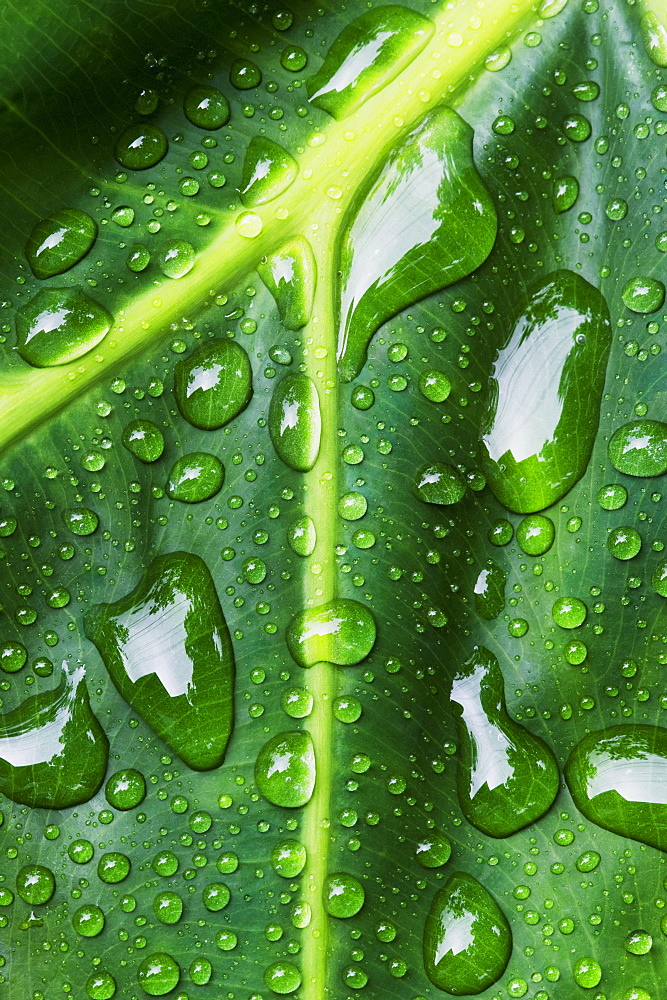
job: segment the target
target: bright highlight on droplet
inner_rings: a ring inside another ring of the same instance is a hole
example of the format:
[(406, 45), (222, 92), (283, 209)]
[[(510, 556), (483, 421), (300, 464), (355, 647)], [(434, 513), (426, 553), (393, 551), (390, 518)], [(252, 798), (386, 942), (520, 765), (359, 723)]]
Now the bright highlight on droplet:
[(250, 211), (240, 212), (235, 221), (236, 229), (240, 236), (247, 238), (256, 238), (262, 231), (263, 225), (261, 217), (255, 213)]

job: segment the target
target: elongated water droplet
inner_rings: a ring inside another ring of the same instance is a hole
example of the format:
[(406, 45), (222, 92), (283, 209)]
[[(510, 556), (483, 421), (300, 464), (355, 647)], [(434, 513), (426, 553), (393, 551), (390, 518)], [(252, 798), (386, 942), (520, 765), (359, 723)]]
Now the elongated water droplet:
[(34, 227), (26, 245), (25, 255), (35, 276), (41, 280), (65, 272), (77, 263), (89, 252), (95, 241), (97, 234), (97, 225), (91, 217), (79, 209), (64, 209), (42, 220)]
[(614, 726), (586, 735), (571, 753), (565, 767), (565, 778), (576, 805), (583, 815), (592, 822), (623, 837), (627, 837), (667, 851), (667, 730), (656, 726), (636, 724)]
[(315, 786), (316, 774), (316, 765), (314, 749), (311, 736), (307, 731), (287, 731), (274, 736), (265, 743), (258, 755), (255, 766), (255, 781), (260, 792), (271, 804), (283, 807), (294, 808), (303, 806), (310, 800)]
[(233, 723), (234, 656), (230, 638), (211, 575), (204, 561), (197, 556), (182, 551), (156, 557), (136, 588), (125, 597), (112, 604), (102, 604), (89, 611), (84, 617), (86, 634), (97, 647), (118, 691), (156, 733), (194, 770), (206, 770), (219, 766), (223, 759)]
[(280, 459), (291, 468), (297, 471), (308, 471), (314, 466), (319, 452), (321, 432), (321, 416), (318, 392), (314, 382), (307, 375), (298, 373), (288, 373), (274, 388), (269, 410), (269, 431), (273, 445)]
[[(497, 219), (494, 205), (472, 161), (472, 129), (456, 112), (442, 105), (434, 110), (395, 147), (352, 204), (341, 247), (342, 270), (338, 359), (342, 378), (348, 382), (362, 370), (371, 337), (382, 323), (427, 295), (444, 288), (475, 270), (489, 255), (496, 237)], [(388, 231), (401, 234), (398, 240), (385, 239)]]
[(657, 13), (648, 10), (641, 18), (641, 27), (644, 46), (649, 57), (658, 67), (667, 67), (667, 28), (658, 18)]
[(286, 631), (286, 641), (292, 656), (301, 667), (310, 667), (320, 662), (327, 662), (339, 665), (354, 665), (360, 662), (370, 653), (376, 638), (376, 624), (370, 609), (353, 599), (337, 598), (325, 604), (304, 610), (293, 617)]
[(578, 198), (579, 190), (579, 184), (576, 178), (568, 175), (558, 178), (554, 183), (553, 202), (553, 206), (556, 213), (562, 213), (572, 208)]
[(655, 568), (652, 574), (651, 580), (654, 591), (661, 597), (667, 597), (667, 560), (662, 560)]
[(115, 152), (116, 158), (123, 167), (134, 170), (140, 170), (149, 168), (157, 164), (166, 154), (168, 147), (168, 143), (164, 132), (156, 126), (148, 123), (140, 123), (130, 126), (124, 131), (118, 140)]
[(643, 419), (626, 424), (616, 430), (609, 441), (608, 450), (612, 465), (620, 472), (637, 477), (646, 477), (659, 476), (667, 472), (667, 423), (655, 420)]
[(506, 573), (490, 559), (478, 575), (474, 588), (474, 597), (476, 612), (483, 618), (487, 620), (494, 620), (505, 607), (505, 595)]
[(184, 113), (191, 123), (199, 128), (209, 130), (217, 130), (229, 121), (230, 113), (229, 103), (223, 93), (210, 85), (198, 85), (189, 90), (184, 99)]
[(461, 749), (457, 779), (457, 790), (462, 810), (470, 823), (489, 836), (506, 837), (535, 821), (547, 811), (555, 799), (559, 785), (559, 771), (554, 755), (542, 740), (511, 719), (506, 708), (503, 677), (496, 657), (485, 647), (476, 647), (472, 655), (455, 675), (451, 695)]
[(216, 456), (205, 452), (193, 452), (178, 459), (171, 468), (165, 492), (172, 498), (187, 503), (198, 503), (209, 499), (217, 494), (222, 487), (224, 480), (224, 467)]
[(140, 419), (131, 422), (123, 429), (122, 442), (127, 450), (143, 463), (151, 463), (157, 461), (162, 455), (164, 448), (164, 437), (159, 427), (150, 420)]
[(498, 980), (505, 970), (512, 950), (512, 934), (507, 920), (493, 896), (473, 877), (463, 872), (455, 872), (436, 893), (426, 919), (423, 942), (424, 967), (428, 977), (437, 988), (455, 996), (478, 995)]
[(178, 363), (175, 368), (174, 392), (177, 405), (183, 417), (196, 427), (205, 430), (219, 429), (245, 409), (252, 395), (252, 372), (248, 355), (241, 346), (228, 339), (217, 339), (197, 349), (189, 358)]
[(311, 555), (315, 548), (316, 542), (316, 532), (315, 525), (311, 517), (304, 515), (295, 519), (288, 528), (288, 541), (293, 551), (298, 555), (305, 557)]
[(113, 320), (110, 314), (98, 303), (75, 289), (49, 288), (41, 291), (17, 311), (16, 318), (17, 348), (21, 357), (31, 365), (40, 368), (66, 364), (84, 355), (101, 342), (111, 327)]
[(600, 405), (611, 339), (611, 325), (606, 303), (599, 291), (574, 272), (561, 270), (544, 277), (532, 290), (496, 360), (482, 445), (483, 463), (489, 486), (503, 505), (516, 513), (534, 513), (560, 500), (583, 475), (587, 467), (598, 426)]
[(437, 462), (423, 466), (417, 474), (414, 485), (415, 495), (425, 503), (448, 505), (456, 503), (462, 499), (466, 491), (466, 485), (460, 473), (449, 464)]
[(297, 236), (270, 255), (257, 266), (258, 274), (276, 301), (280, 317), (285, 327), (290, 330), (298, 330), (307, 324), (310, 319), (316, 284), (316, 263), (310, 243), (303, 236)]
[(3, 715), (0, 725), (0, 791), (13, 801), (34, 807), (59, 809), (74, 806), (87, 801), (95, 795), (103, 781), (108, 761), (108, 740), (90, 707), (83, 667), (75, 667), (70, 674), (63, 663), (64, 676), (58, 687), (26, 699), (19, 707)]
[(243, 166), (241, 185), (239, 192), (242, 203), (248, 207), (262, 205), (276, 198), (289, 188), (297, 176), (298, 168), (296, 160), (281, 146), (264, 136), (254, 136), (247, 149)]
[(396, 5), (383, 5), (361, 15), (344, 28), (331, 46), (320, 69), (307, 82), (307, 91), (311, 102), (337, 119), (341, 119), (351, 114), (393, 80), (427, 45), (434, 33), (434, 25), (430, 20), (407, 8)]

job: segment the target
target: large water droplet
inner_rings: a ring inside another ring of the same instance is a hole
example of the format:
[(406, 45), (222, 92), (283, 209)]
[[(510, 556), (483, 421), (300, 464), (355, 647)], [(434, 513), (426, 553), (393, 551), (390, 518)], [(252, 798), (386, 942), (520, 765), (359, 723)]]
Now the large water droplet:
[(506, 968), (512, 949), (512, 934), (507, 920), (494, 898), (475, 878), (463, 872), (455, 872), (435, 895), (426, 920), (423, 942), (424, 965), (428, 978), (438, 988), (454, 996), (478, 995), (498, 980)]
[(667, 730), (656, 726), (639, 724), (614, 726), (586, 735), (571, 753), (565, 768), (565, 778), (576, 805), (583, 815), (592, 822), (623, 837), (634, 839), (666, 851), (667, 847)]
[(457, 790), (462, 810), (470, 823), (489, 836), (506, 837), (535, 821), (549, 809), (555, 798), (559, 787), (559, 771), (554, 755), (542, 740), (511, 719), (506, 708), (503, 677), (496, 657), (484, 647), (476, 647), (472, 655), (455, 675), (451, 695), (461, 749), (457, 779)]
[(306, 848), (298, 841), (292, 839), (279, 842), (273, 849), (271, 855), (271, 862), (275, 871), (284, 878), (291, 879), (300, 875), (305, 866), (307, 858)]
[(637, 277), (628, 281), (624, 286), (621, 293), (622, 299), (627, 308), (636, 313), (644, 314), (656, 312), (663, 304), (665, 297), (665, 286), (661, 281), (647, 277)]
[(382, 5), (361, 15), (346, 26), (332, 44), (321, 67), (307, 82), (307, 92), (312, 103), (339, 119), (351, 114), (395, 78), (427, 45), (435, 30), (431, 21), (414, 11), (398, 5)]
[(648, 11), (641, 17), (641, 26), (644, 45), (649, 58), (659, 67), (667, 67), (667, 29), (654, 11)]
[(151, 463), (157, 461), (162, 455), (164, 448), (164, 437), (159, 427), (150, 420), (138, 419), (129, 423), (124, 429), (122, 435), (122, 442), (127, 450), (143, 463)]
[(548, 507), (564, 496), (586, 471), (597, 430), (600, 404), (611, 340), (611, 326), (607, 305), (599, 291), (574, 272), (561, 270), (549, 275), (534, 286), (498, 356), (491, 384), (491, 393), (482, 445), (484, 466), (489, 485), (501, 503), (516, 513), (532, 513)]
[(618, 471), (632, 476), (643, 477), (659, 476), (667, 472), (667, 423), (655, 420), (643, 419), (626, 424), (616, 430), (610, 439), (608, 447), (609, 457), (613, 465)]
[[(451, 109), (442, 105), (433, 111), (394, 148), (354, 201), (346, 225), (341, 248), (342, 271), (338, 357), (340, 373), (345, 382), (355, 378), (363, 366), (369, 342), (380, 325), (400, 311), (429, 294), (442, 289), (475, 270), (488, 256), (495, 240), (497, 221), (494, 205), (472, 161), (472, 128)], [(386, 239), (386, 232), (399, 233), (399, 239)]]
[(188, 358), (178, 363), (175, 368), (174, 394), (180, 412), (193, 426), (206, 430), (218, 429), (238, 415), (248, 404), (252, 395), (252, 372), (248, 355), (242, 347), (231, 340), (217, 339), (199, 348)]
[(255, 781), (260, 792), (271, 804), (283, 807), (294, 808), (303, 806), (310, 800), (315, 786), (316, 774), (316, 765), (314, 749), (310, 734), (305, 731), (287, 731), (270, 738), (259, 751), (255, 766)]
[(88, 801), (100, 788), (106, 771), (108, 756), (108, 740), (90, 707), (83, 667), (74, 668), (70, 674), (63, 664), (64, 676), (58, 687), (26, 699), (18, 708), (4, 714), (0, 722), (0, 791), (13, 801), (34, 807), (60, 809), (70, 807)]
[(307, 324), (310, 319), (316, 284), (316, 263), (310, 243), (303, 236), (296, 236), (277, 250), (270, 254), (257, 267), (258, 274), (276, 301), (281, 320), (288, 330), (298, 330)]
[(266, 968), (263, 976), (266, 986), (278, 995), (285, 995), (290, 994), (297, 990), (301, 984), (302, 979), (300, 971), (293, 963), (286, 961), (279, 961), (273, 963)]
[(298, 172), (297, 162), (284, 148), (265, 136), (254, 136), (247, 149), (243, 166), (241, 184), (239, 192), (242, 203), (249, 208), (267, 203), (285, 192), (295, 180)]
[(65, 272), (77, 263), (89, 252), (97, 236), (97, 225), (91, 217), (79, 209), (63, 209), (53, 215), (39, 221), (33, 230), (26, 245), (25, 255), (35, 276), (41, 280)]
[(307, 375), (298, 373), (288, 373), (276, 386), (273, 392), (269, 409), (269, 432), (276, 452), (282, 461), (296, 471), (308, 471), (314, 466), (319, 452), (321, 432), (321, 416), (318, 392), (315, 383)]
[(163, 952), (158, 952), (149, 956), (140, 964), (137, 974), (139, 984), (144, 992), (150, 996), (163, 996), (170, 992), (177, 986), (180, 979), (180, 967), (171, 955)]
[(31, 906), (42, 905), (50, 901), (55, 891), (55, 879), (53, 873), (50, 869), (38, 864), (30, 864), (22, 867), (16, 877), (16, 887), (18, 896)]
[(304, 610), (293, 617), (286, 631), (286, 641), (292, 656), (301, 667), (310, 667), (320, 662), (327, 662), (339, 665), (353, 665), (359, 663), (370, 653), (376, 638), (376, 624), (370, 609), (353, 599), (337, 598), (325, 604)]
[(86, 354), (104, 338), (113, 323), (111, 315), (98, 303), (75, 289), (49, 288), (41, 291), (16, 312), (17, 349), (22, 358), (33, 366), (40, 368), (66, 364)]
[(554, 211), (559, 214), (569, 210), (575, 203), (578, 197), (579, 191), (579, 182), (575, 177), (567, 175), (559, 178), (554, 182), (553, 203)]
[(194, 770), (206, 770), (219, 766), (223, 759), (233, 723), (234, 657), (230, 638), (211, 575), (203, 559), (184, 552), (175, 552), (155, 558), (136, 588), (125, 597), (112, 604), (101, 604), (84, 615), (86, 635), (95, 643), (119, 692), (165, 742)]

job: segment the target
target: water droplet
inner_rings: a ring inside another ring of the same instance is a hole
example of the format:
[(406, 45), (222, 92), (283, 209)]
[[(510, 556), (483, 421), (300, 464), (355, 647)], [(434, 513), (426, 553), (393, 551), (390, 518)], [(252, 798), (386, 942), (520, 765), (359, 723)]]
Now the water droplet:
[[(341, 244), (342, 269), (338, 353), (339, 370), (345, 382), (355, 378), (365, 363), (368, 345), (375, 331), (395, 314), (429, 294), (439, 291), (475, 270), (488, 256), (496, 239), (497, 219), (494, 205), (472, 161), (472, 128), (451, 109), (441, 105), (398, 143), (356, 197)], [(393, 231), (401, 233), (400, 241), (378, 241), (378, 232)], [(405, 388), (405, 378), (399, 375), (397, 388)], [(382, 6), (376, 11), (398, 9)]]
[(94, 852), (93, 846), (88, 840), (82, 839), (78, 839), (71, 842), (68, 849), (68, 854), (71, 860), (78, 864), (86, 864), (92, 859)]
[(571, 209), (576, 202), (579, 194), (579, 182), (575, 177), (569, 175), (558, 178), (554, 183), (554, 189), (552, 202), (555, 213), (562, 213)]
[(249, 207), (266, 204), (285, 192), (295, 180), (298, 172), (297, 162), (284, 148), (265, 136), (255, 136), (251, 140), (246, 152), (243, 167), (241, 184), (239, 192), (242, 203)]
[(476, 879), (466, 873), (455, 872), (435, 894), (425, 924), (423, 943), (425, 970), (430, 981), (439, 989), (457, 996), (479, 994), (498, 980), (506, 968), (512, 950), (512, 936), (509, 924), (494, 898)]
[(43, 905), (50, 901), (55, 891), (55, 879), (51, 869), (35, 864), (30, 864), (22, 867), (16, 877), (16, 890), (21, 899), (30, 905)]
[(352, 114), (402, 72), (430, 41), (434, 31), (434, 24), (428, 19), (404, 6), (386, 5), (368, 11), (346, 25), (330, 47), (320, 68), (307, 82), (307, 90), (311, 103), (324, 110), (338, 120)]
[(514, 532), (512, 524), (504, 518), (499, 518), (494, 523), (489, 530), (488, 535), (489, 541), (493, 544), (499, 547), (507, 545), (512, 540)]
[(563, 122), (563, 131), (568, 138), (576, 142), (582, 142), (587, 140), (590, 136), (592, 131), (592, 127), (589, 121), (583, 115), (575, 113), (566, 117)]
[(625, 948), (628, 953), (635, 955), (644, 955), (649, 953), (653, 944), (652, 934), (644, 930), (638, 929), (629, 932), (625, 939)]
[(597, 851), (589, 850), (582, 853), (576, 861), (576, 866), (577, 870), (583, 873), (591, 872), (597, 868), (601, 860), (600, 854)]
[(255, 63), (247, 59), (240, 58), (233, 63), (230, 70), (230, 81), (234, 87), (240, 90), (248, 90), (258, 87), (262, 79), (262, 73)]
[(262, 583), (267, 574), (267, 567), (263, 560), (257, 557), (251, 557), (243, 561), (242, 570), (243, 575), (247, 582), (256, 585)]
[(131, 768), (126, 768), (111, 775), (105, 786), (105, 793), (107, 800), (112, 807), (123, 811), (130, 810), (141, 804), (146, 795), (146, 782), (141, 772)]
[(129, 874), (131, 866), (131, 862), (127, 856), (118, 852), (110, 852), (102, 855), (98, 863), (97, 873), (99, 878), (104, 882), (108, 884), (115, 884), (124, 880)]
[(662, 560), (655, 568), (652, 574), (651, 580), (653, 588), (658, 595), (663, 597), (667, 597), (667, 560)]
[(424, 868), (431, 869), (442, 867), (448, 861), (451, 854), (451, 844), (448, 838), (438, 830), (432, 830), (426, 835), (418, 838), (415, 850), (416, 861)]
[(480, 572), (474, 585), (474, 602), (477, 613), (486, 620), (494, 620), (505, 607), (505, 595), (506, 573), (496, 564), (489, 560), (486, 565)]
[(667, 67), (667, 28), (658, 18), (657, 13), (648, 10), (641, 18), (641, 27), (644, 46), (649, 57), (654, 64), (660, 67)]
[(472, 655), (454, 676), (451, 697), (461, 748), (457, 785), (461, 808), (469, 822), (489, 836), (500, 837), (509, 836), (541, 817), (553, 803), (559, 787), (559, 772), (555, 758), (546, 743), (510, 718), (506, 708), (503, 677), (496, 657), (484, 647), (476, 647)]
[(97, 647), (119, 693), (192, 769), (200, 771), (218, 767), (223, 759), (233, 722), (234, 657), (230, 638), (211, 575), (202, 558), (183, 552), (175, 552), (155, 558), (134, 590), (113, 604), (101, 604), (85, 614), (85, 633)]
[(212, 963), (208, 959), (202, 958), (194, 959), (189, 968), (189, 976), (196, 985), (205, 985), (210, 981), (213, 971)]
[[(257, 272), (276, 302), (282, 323), (288, 330), (298, 330), (307, 324), (310, 319), (316, 284), (316, 263), (310, 243), (303, 236), (296, 236), (268, 256), (257, 267)], [(282, 361), (277, 363), (291, 363), (291, 356), (289, 362)]]
[(72, 916), (72, 925), (75, 931), (80, 935), (87, 938), (97, 937), (104, 930), (105, 920), (103, 911), (97, 906), (93, 904), (85, 904), (76, 910)]
[(507, 46), (502, 46), (492, 52), (485, 58), (484, 67), (488, 72), (498, 72), (505, 68), (510, 63), (512, 56), (511, 49)]
[(138, 982), (145, 993), (150, 996), (163, 996), (170, 992), (177, 986), (180, 979), (180, 967), (170, 954), (159, 952), (149, 956), (140, 964), (137, 975)]
[(637, 531), (629, 526), (620, 526), (610, 531), (607, 538), (607, 546), (610, 553), (616, 558), (620, 560), (628, 560), (633, 558), (639, 553), (642, 543), (641, 537)]
[(277, 843), (271, 853), (271, 863), (277, 874), (287, 879), (293, 879), (300, 875), (306, 864), (307, 856), (306, 849), (299, 841), (291, 839)]
[(6, 673), (15, 673), (21, 670), (25, 664), (27, 659), (27, 650), (21, 643), (15, 642), (9, 642), (0, 646), (0, 668)]
[(533, 287), (527, 300), (520, 305), (519, 316), (496, 360), (483, 439), (484, 469), (490, 487), (502, 505), (517, 513), (534, 513), (551, 505), (564, 496), (586, 471), (597, 430), (600, 406), (611, 339), (611, 325), (606, 303), (599, 291), (574, 272), (560, 270), (549, 275)]
[(375, 395), (372, 389), (364, 385), (356, 385), (352, 391), (351, 398), (352, 405), (358, 410), (365, 411), (371, 408), (375, 401)]
[(158, 262), (160, 269), (164, 275), (173, 279), (178, 279), (190, 272), (194, 266), (196, 255), (193, 246), (188, 242), (181, 240), (172, 240), (164, 245), (158, 258)]
[(88, 979), (86, 983), (86, 991), (90, 1000), (111, 1000), (115, 995), (117, 986), (113, 976), (105, 970), (96, 970)]
[(314, 551), (316, 543), (316, 529), (312, 518), (307, 515), (302, 515), (294, 520), (290, 525), (288, 529), (287, 535), (290, 546), (297, 555), (304, 557), (310, 556)]
[(149, 168), (157, 164), (166, 154), (168, 147), (167, 137), (157, 126), (146, 123), (139, 123), (130, 126), (124, 131), (118, 140), (115, 152), (116, 158), (123, 167), (134, 170), (140, 170)]
[(126, 228), (132, 225), (135, 217), (135, 212), (133, 208), (127, 205), (117, 206), (112, 213), (111, 218), (116, 224), (122, 228)]
[(645, 419), (626, 424), (616, 430), (609, 441), (608, 449), (610, 461), (616, 470), (631, 476), (642, 477), (659, 476), (667, 471), (667, 423)]
[(441, 462), (437, 462), (423, 466), (416, 475), (414, 489), (416, 497), (426, 503), (448, 505), (456, 503), (462, 499), (466, 491), (466, 485), (460, 473), (450, 465)]
[(153, 911), (158, 920), (162, 923), (168, 925), (173, 925), (179, 921), (183, 912), (183, 901), (177, 894), (171, 891), (164, 891), (157, 894), (153, 902)]
[(83, 259), (94, 244), (97, 234), (97, 225), (91, 217), (79, 209), (63, 209), (53, 215), (39, 221), (32, 231), (25, 248), (26, 258), (35, 276), (41, 280), (63, 273)]
[(552, 546), (555, 536), (555, 527), (552, 520), (544, 515), (532, 514), (522, 519), (517, 528), (516, 537), (521, 548), (527, 555), (538, 556), (545, 554)]
[(353, 599), (337, 598), (325, 604), (299, 612), (292, 619), (286, 630), (286, 641), (292, 657), (301, 667), (311, 667), (321, 661), (345, 666), (360, 663), (370, 652), (376, 640), (376, 624), (370, 609)]
[(16, 311), (17, 350), (23, 359), (33, 366), (40, 368), (66, 364), (84, 355), (101, 342), (111, 327), (113, 320), (110, 314), (98, 303), (75, 289), (49, 288), (38, 292), (28, 303)]
[(593, 988), (599, 985), (602, 977), (602, 970), (600, 965), (595, 959), (587, 957), (581, 957), (574, 963), (573, 970), (573, 978), (578, 985), (584, 988)]
[(0, 723), (0, 791), (15, 802), (41, 808), (66, 808), (88, 801), (100, 788), (106, 771), (108, 755), (108, 741), (90, 707), (83, 666), (68, 671), (65, 663), (62, 682), (54, 689), (42, 692), (25, 700), (19, 707), (4, 714)]
[(290, 45), (282, 51), (280, 61), (282, 67), (287, 70), (294, 73), (302, 71), (307, 64), (308, 59), (307, 54), (300, 46), (294, 45)]
[(207, 500), (216, 495), (222, 487), (224, 480), (224, 467), (218, 458), (210, 453), (202, 452), (194, 452), (177, 459), (170, 471), (166, 489), (167, 494), (173, 499), (188, 503), (197, 503)]
[(347, 872), (338, 872), (329, 875), (325, 878), (323, 886), (323, 898), (325, 910), (331, 916), (343, 919), (355, 916), (361, 909), (365, 900), (365, 892), (359, 880)]
[(315, 786), (316, 774), (316, 762), (311, 735), (305, 731), (287, 731), (270, 738), (260, 750), (255, 765), (255, 780), (259, 791), (271, 804), (289, 808), (296, 808), (304, 805), (310, 800)]
[(150, 252), (143, 244), (135, 244), (132, 248), (126, 260), (127, 267), (132, 271), (136, 273), (143, 271), (148, 265), (150, 261)]
[(338, 502), (338, 511), (341, 517), (347, 520), (353, 521), (362, 518), (367, 511), (368, 505), (366, 498), (357, 491), (352, 491), (343, 495)]
[(235, 220), (235, 224), (238, 234), (245, 238), (256, 238), (262, 231), (263, 225), (261, 217), (256, 213), (249, 211), (239, 213)]
[(665, 729), (647, 725), (618, 725), (586, 735), (571, 753), (565, 768), (565, 778), (576, 805), (588, 820), (616, 834), (646, 843), (663, 851), (667, 850), (667, 736)]
[(319, 452), (321, 431), (321, 417), (318, 393), (314, 381), (304, 374), (296, 373), (289, 373), (275, 386), (271, 400), (268, 419), (270, 436), (276, 452), (281, 460), (291, 468), (297, 471), (308, 471), (314, 466)]
[(584, 662), (587, 656), (588, 652), (586, 645), (581, 641), (577, 639), (573, 639), (567, 643), (564, 649), (564, 656), (567, 662), (572, 665), (579, 665)]
[(199, 348), (187, 359), (179, 362), (175, 368), (174, 394), (181, 414), (194, 426), (206, 430), (219, 429), (245, 409), (252, 395), (252, 373), (248, 355), (242, 347), (231, 340), (218, 339)]
[(633, 312), (643, 314), (653, 313), (662, 307), (665, 299), (665, 286), (661, 281), (647, 277), (637, 277), (626, 282), (622, 289), (621, 296), (625, 306)]
[(628, 500), (628, 494), (626, 488), (620, 484), (609, 484), (598, 490), (597, 499), (600, 507), (605, 510), (616, 510), (622, 508)]
[(184, 97), (184, 112), (189, 121), (198, 128), (208, 130), (216, 130), (228, 123), (230, 116), (230, 109), (228, 101), (222, 92), (210, 85), (199, 85), (190, 89)]
[(278, 961), (270, 965), (265, 969), (263, 978), (266, 985), (273, 992), (279, 995), (284, 995), (292, 993), (298, 989), (302, 982), (301, 974), (297, 967), (292, 963), (287, 961)]
[(229, 904), (231, 897), (231, 893), (228, 887), (223, 883), (209, 883), (202, 891), (202, 898), (205, 908), (210, 912), (217, 912), (223, 909)]
[(164, 448), (164, 437), (160, 428), (150, 420), (140, 419), (131, 422), (123, 429), (122, 442), (127, 450), (143, 463), (151, 463), (157, 461), (162, 455)]
[(448, 377), (443, 372), (436, 370), (426, 370), (420, 375), (419, 382), (419, 388), (424, 397), (432, 401), (439, 403), (445, 401), (449, 396), (451, 389), (451, 383)]

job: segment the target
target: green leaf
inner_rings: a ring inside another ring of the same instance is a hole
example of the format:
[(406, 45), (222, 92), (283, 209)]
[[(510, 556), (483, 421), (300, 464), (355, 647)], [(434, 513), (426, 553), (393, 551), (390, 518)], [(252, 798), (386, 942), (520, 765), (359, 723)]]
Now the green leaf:
[(0, 973), (8, 1000), (132, 997), (333, 1000), (451, 995), (569, 1000), (585, 991), (610, 1000), (659, 1000), (662, 981), (666, 618), (664, 312), (665, 12), (659, 4), (513, 3), (292, 5), (170, 4), (33, 0), (5, 9), (0, 44), (3, 276), (0, 342), (1, 798)]

